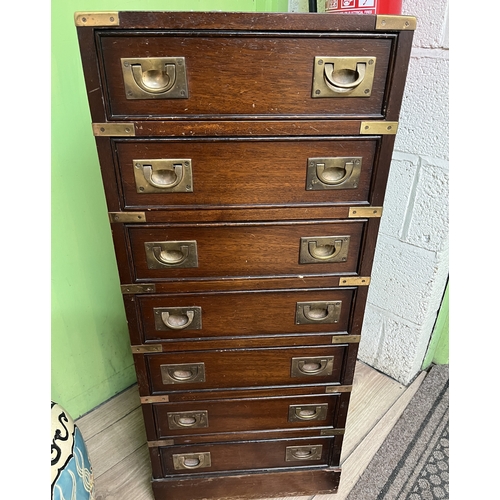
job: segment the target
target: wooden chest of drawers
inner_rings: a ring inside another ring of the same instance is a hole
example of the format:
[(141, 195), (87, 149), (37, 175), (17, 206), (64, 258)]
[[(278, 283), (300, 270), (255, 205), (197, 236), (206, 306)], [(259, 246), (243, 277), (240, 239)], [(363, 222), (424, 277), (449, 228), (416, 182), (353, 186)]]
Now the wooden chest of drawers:
[(415, 24), (413, 17), (401, 16), (138, 12), (76, 13), (75, 17), (93, 125), (100, 162), (150, 451), (154, 498), (181, 500), (272, 497), (337, 492), (340, 476), (340, 456), (373, 258)]

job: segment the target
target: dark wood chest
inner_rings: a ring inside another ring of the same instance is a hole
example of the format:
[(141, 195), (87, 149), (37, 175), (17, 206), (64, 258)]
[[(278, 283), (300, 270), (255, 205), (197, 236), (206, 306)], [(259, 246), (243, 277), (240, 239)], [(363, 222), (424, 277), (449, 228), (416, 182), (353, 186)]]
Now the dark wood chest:
[(337, 492), (341, 472), (340, 456), (370, 276), (416, 19), (405, 16), (140, 12), (76, 13), (75, 17), (95, 138), (97, 146), (142, 405), (152, 467), (152, 485), (156, 500), (257, 498)]

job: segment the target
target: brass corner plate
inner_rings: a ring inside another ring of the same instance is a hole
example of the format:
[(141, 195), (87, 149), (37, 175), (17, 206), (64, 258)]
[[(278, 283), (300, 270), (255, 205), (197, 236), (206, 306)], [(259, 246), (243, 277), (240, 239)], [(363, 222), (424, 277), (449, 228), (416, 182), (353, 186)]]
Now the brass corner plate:
[(163, 348), (161, 344), (150, 344), (148, 345), (132, 345), (131, 348), (133, 354), (151, 353), (154, 352), (163, 352)]
[(341, 393), (347, 393), (352, 392), (353, 385), (344, 385), (342, 386), (330, 386), (326, 387), (326, 391), (325, 389), (326, 394)]
[(378, 207), (371, 206), (369, 207), (349, 207), (349, 213), (348, 218), (380, 218), (382, 215), (383, 207)]
[(345, 429), (343, 428), (339, 428), (335, 429), (324, 429), (320, 431), (320, 435), (323, 436), (333, 436), (344, 435), (345, 433)]
[(376, 30), (409, 30), (407, 31), (415, 30), (417, 26), (417, 21), (416, 17), (412, 16), (390, 15), (377, 15), (376, 26)]
[(141, 404), (147, 404), (162, 403), (169, 402), (169, 396), (167, 395), (162, 395), (160, 396), (144, 396), (140, 397)]
[(74, 15), (74, 19), (76, 27), (87, 26), (120, 26), (119, 12), (115, 11), (110, 11), (108, 12), (76, 12)]
[(165, 439), (167, 440), (153, 441), (149, 441), (147, 442), (148, 446), (148, 448), (156, 448), (169, 446), (173, 446), (176, 442), (172, 439)]
[(360, 343), (361, 336), (359, 335), (334, 335), (336, 336), (332, 336), (332, 344), (356, 343)]
[(398, 128), (398, 122), (392, 121), (362, 121), (361, 124), (359, 133), (362, 135), (396, 135)]
[(135, 294), (148, 293), (152, 293), (156, 292), (156, 286), (153, 284), (139, 284), (141, 285), (133, 284), (128, 284), (124, 285), (121, 285), (122, 294)]
[(339, 286), (367, 286), (370, 284), (371, 278), (369, 277), (349, 277), (345, 278), (340, 278), (339, 282)]
[(119, 137), (126, 136), (135, 136), (135, 123), (124, 123), (92, 123), (93, 132), (94, 136), (115, 136)]
[(109, 212), (109, 218), (111, 223), (137, 223), (146, 222), (146, 212)]

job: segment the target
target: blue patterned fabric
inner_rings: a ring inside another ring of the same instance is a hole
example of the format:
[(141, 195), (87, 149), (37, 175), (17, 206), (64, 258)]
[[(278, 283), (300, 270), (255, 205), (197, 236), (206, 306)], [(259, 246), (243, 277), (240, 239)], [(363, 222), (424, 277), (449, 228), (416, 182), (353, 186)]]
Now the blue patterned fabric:
[(66, 411), (58, 403), (51, 402), (51, 417), (52, 433), (51, 456), (51, 500), (95, 500), (93, 472), (84, 440), (80, 431)]

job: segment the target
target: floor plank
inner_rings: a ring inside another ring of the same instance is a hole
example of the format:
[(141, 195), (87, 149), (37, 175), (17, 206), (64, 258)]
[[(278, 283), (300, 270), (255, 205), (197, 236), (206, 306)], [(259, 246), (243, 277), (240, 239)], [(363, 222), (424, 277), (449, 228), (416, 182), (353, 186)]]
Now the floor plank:
[(127, 456), (113, 467), (109, 469), (95, 481), (96, 500), (154, 500), (150, 483), (151, 475), (151, 471), (148, 448), (146, 444)]
[(385, 413), (403, 393), (406, 388), (401, 384), (361, 362), (357, 362), (356, 367), (353, 387), (346, 426), (346, 432), (343, 443), (341, 459), (341, 464), (352, 452), (357, 445), (379, 421)]
[(92, 465), (95, 479), (97, 479), (102, 475), (131, 454), (137, 450), (147, 442), (145, 429), (143, 419), (142, 408), (137, 408), (114, 424), (97, 434), (87, 441), (88, 452)]
[(135, 384), (92, 411), (76, 420), (76, 423), (86, 441), (90, 439), (112, 425), (120, 419), (140, 406), (140, 399), (137, 385)]

